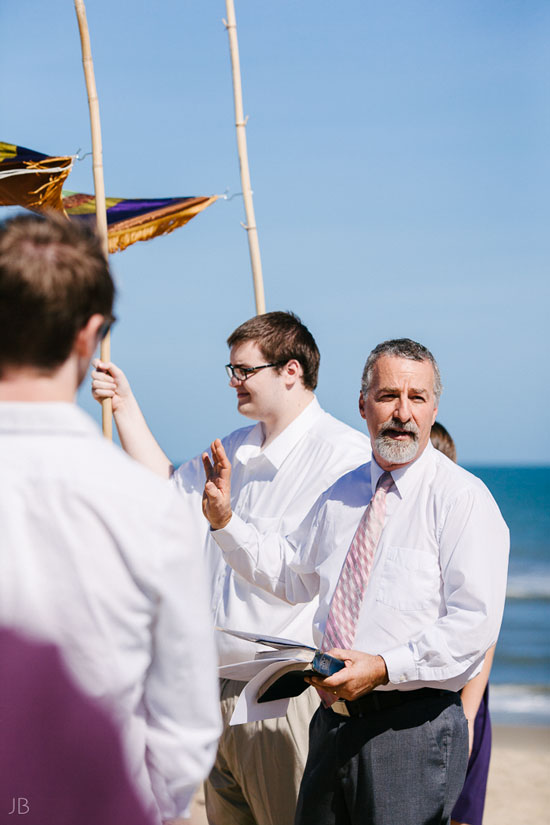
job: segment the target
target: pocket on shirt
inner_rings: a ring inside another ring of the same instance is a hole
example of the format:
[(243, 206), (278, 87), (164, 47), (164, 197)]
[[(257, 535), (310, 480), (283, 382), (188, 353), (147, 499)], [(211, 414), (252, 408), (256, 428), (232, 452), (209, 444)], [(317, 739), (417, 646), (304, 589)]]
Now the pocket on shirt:
[(257, 516), (251, 512), (242, 517), (245, 521), (251, 524), (261, 533), (279, 532), (280, 525), (281, 521), (281, 517), (273, 517)]
[(379, 582), (376, 594), (376, 600), (396, 609), (412, 611), (426, 609), (438, 603), (440, 586), (440, 571), (438, 562), (431, 554), (413, 548), (393, 546), (389, 548)]

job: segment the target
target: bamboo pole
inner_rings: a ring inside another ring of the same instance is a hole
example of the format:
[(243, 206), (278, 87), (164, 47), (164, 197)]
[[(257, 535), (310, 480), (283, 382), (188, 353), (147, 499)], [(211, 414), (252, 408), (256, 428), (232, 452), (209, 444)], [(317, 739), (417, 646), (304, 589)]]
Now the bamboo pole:
[(226, 0), (227, 20), (223, 21), (228, 33), (232, 68), (236, 132), (243, 196), (247, 223), (244, 227), (247, 231), (254, 287), (257, 314), (265, 314), (265, 301), (259, 243), (254, 211), (247, 150), (246, 129), (246, 120), (243, 113), (242, 89), (235, 10), (233, 0)]
[[(97, 230), (106, 260), (108, 259), (108, 235), (106, 209), (103, 166), (101, 131), (99, 107), (85, 6), (84, 0), (74, 0), (80, 35), (82, 57), (89, 107), (92, 144), (94, 188), (95, 193)], [(112, 440), (112, 403), (110, 398), (102, 400), (102, 419), (103, 433), (106, 438)], [(110, 331), (101, 342), (100, 354), (101, 360), (105, 362), (110, 362)]]

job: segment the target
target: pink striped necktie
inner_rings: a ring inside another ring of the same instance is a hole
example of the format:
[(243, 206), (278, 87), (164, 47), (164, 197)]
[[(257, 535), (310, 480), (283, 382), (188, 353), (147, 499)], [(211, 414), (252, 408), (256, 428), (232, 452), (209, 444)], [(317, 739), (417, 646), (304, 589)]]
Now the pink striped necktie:
[(327, 650), (332, 648), (353, 649), (358, 619), (374, 559), (375, 552), (384, 524), (386, 509), (386, 495), (394, 483), (390, 472), (384, 472), (379, 479), (375, 493), (363, 514), (345, 559), (331, 602), (324, 634), (321, 645), (321, 650)]

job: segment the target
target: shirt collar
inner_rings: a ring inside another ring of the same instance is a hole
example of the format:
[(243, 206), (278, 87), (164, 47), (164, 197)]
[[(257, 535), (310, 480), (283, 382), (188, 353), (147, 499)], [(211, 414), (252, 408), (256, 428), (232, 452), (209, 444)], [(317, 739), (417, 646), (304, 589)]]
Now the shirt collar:
[(99, 436), (99, 429), (89, 415), (75, 404), (67, 402), (31, 402), (8, 401), (0, 403), (0, 433), (24, 433), (31, 434)]
[(303, 411), (262, 451), (261, 446), (264, 439), (263, 425), (260, 421), (250, 432), (245, 441), (237, 450), (235, 456), (244, 465), (250, 460), (261, 455), (266, 459), (278, 470), (293, 449), (303, 436), (324, 413), (315, 395), (313, 399)]
[[(404, 497), (408, 491), (417, 485), (419, 477), (422, 475), (427, 464), (433, 460), (434, 448), (430, 440), (419, 457), (410, 464), (391, 471), (391, 475), (400, 498)], [(373, 491), (375, 490), (379, 480), (384, 471), (377, 463), (374, 456), (371, 463), (371, 486)]]

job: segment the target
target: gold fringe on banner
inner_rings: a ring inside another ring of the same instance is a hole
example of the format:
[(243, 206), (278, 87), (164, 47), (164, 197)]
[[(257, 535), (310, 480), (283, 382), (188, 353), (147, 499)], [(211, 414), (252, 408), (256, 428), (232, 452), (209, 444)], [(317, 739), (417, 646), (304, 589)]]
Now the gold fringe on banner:
[(63, 212), (62, 191), (63, 184), (71, 170), (74, 158), (69, 156), (49, 157), (36, 161), (24, 161), (23, 163), (12, 160), (7, 152), (4, 152), (5, 159), (0, 162), (0, 206), (17, 205), (37, 211), (48, 207)]
[(125, 250), (130, 245), (138, 241), (145, 241), (155, 237), (167, 234), (184, 225), (190, 220), (217, 200), (217, 196), (195, 198), (186, 202), (185, 205), (174, 205), (157, 211), (152, 215), (144, 215), (121, 222), (108, 229), (109, 253)]

